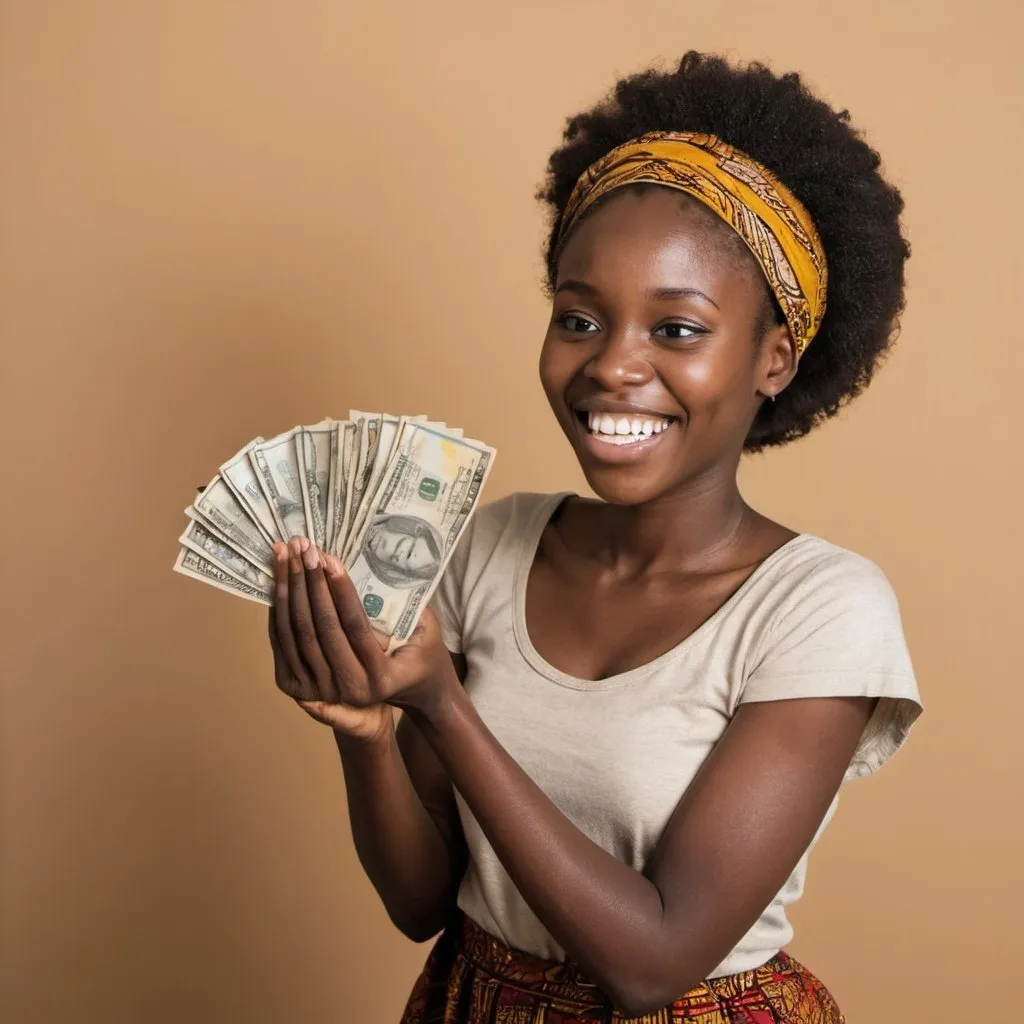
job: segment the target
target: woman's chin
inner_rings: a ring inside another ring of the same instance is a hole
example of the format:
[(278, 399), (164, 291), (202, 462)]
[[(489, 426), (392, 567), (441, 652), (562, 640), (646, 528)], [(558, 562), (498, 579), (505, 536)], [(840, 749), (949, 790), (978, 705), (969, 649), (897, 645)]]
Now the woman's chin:
[(595, 466), (580, 460), (583, 472), (589, 486), (596, 496), (606, 503), (625, 507), (642, 505), (661, 497), (669, 487), (651, 473), (649, 467), (631, 467), (630, 471), (622, 467)]
[(604, 502), (624, 506), (640, 505), (658, 498), (671, 488), (675, 479), (666, 479), (678, 475), (679, 468), (673, 455), (678, 456), (679, 426), (677, 422), (658, 436), (637, 438), (603, 438), (592, 434), (577, 422), (573, 422), (570, 436), (579, 464), (590, 487)]

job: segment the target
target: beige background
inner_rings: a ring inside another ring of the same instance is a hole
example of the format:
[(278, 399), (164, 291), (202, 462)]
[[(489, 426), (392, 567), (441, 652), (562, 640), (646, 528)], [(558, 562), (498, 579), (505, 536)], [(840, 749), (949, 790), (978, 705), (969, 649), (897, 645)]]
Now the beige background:
[(905, 191), (914, 258), (902, 343), (869, 395), (814, 437), (746, 467), (746, 492), (766, 512), (876, 558), (895, 582), (928, 709), (909, 746), (877, 779), (853, 784), (814, 858), (792, 948), (834, 989), (852, 1024), (1009, 1019), (1019, 1010), (1004, 994), (1018, 974), (1021, 842), (1020, 479), (1018, 408), (1021, 375), (1020, 4), (987, 2), (754, 3), (353, 3), (342, 0), (4, 0), (0, 5), (0, 277), (4, 370), (2, 968), (0, 1018), (13, 1024), (213, 1022), (392, 1024), (426, 952), (392, 930), (353, 856), (332, 738), (273, 690), (261, 610), (170, 574), (184, 504), (220, 461), (251, 437), (357, 407), (433, 414), (496, 444), (501, 456), (488, 493), (583, 486), (536, 382), (535, 363), (547, 313), (540, 290), (542, 218), (531, 196), (565, 117), (595, 99), (618, 75), (693, 46), (800, 69), (827, 98), (854, 111)]

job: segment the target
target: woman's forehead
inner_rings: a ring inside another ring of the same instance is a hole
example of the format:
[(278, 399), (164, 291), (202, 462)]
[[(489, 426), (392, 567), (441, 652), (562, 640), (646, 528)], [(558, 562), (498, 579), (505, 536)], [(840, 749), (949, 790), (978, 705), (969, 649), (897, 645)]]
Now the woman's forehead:
[(737, 234), (710, 210), (687, 194), (652, 184), (641, 189), (623, 189), (602, 202), (578, 224), (566, 244), (558, 263), (558, 282), (571, 278), (620, 280), (642, 279), (652, 287), (675, 287), (696, 283), (698, 278), (709, 286), (713, 280), (719, 288), (729, 288), (731, 278), (739, 285), (758, 279), (760, 274), (752, 255)]

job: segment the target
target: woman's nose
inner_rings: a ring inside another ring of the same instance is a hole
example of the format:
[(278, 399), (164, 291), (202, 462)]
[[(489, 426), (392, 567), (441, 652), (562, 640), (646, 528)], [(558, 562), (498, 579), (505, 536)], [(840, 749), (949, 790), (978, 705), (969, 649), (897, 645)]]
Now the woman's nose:
[(613, 391), (624, 386), (642, 385), (651, 379), (653, 372), (641, 345), (635, 340), (630, 340), (625, 333), (608, 334), (605, 341), (584, 367), (584, 375), (593, 380), (605, 391)]

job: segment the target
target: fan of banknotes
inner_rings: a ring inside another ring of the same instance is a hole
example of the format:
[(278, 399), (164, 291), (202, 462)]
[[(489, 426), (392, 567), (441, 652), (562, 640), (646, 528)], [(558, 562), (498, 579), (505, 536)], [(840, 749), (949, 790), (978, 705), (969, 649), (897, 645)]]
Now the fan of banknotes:
[(270, 605), (273, 591), (273, 542), (303, 535), (343, 561), (373, 625), (399, 645), (410, 636), (476, 506), (495, 457), (493, 448), (462, 436), (462, 431), (420, 416), (400, 417), (351, 410), (346, 421), (327, 420), (310, 426), (298, 426), (270, 440), (256, 438), (225, 463), (184, 512), (188, 518), (174, 570), (244, 598)]

